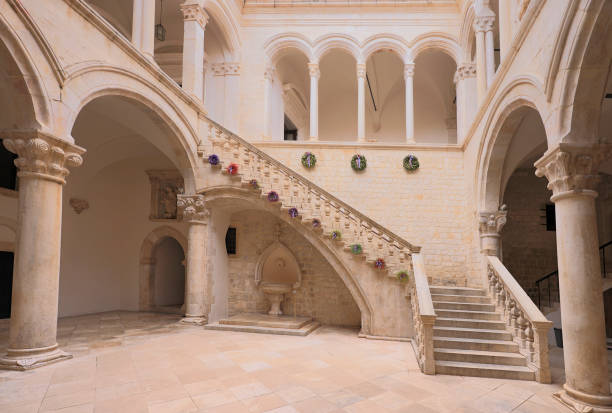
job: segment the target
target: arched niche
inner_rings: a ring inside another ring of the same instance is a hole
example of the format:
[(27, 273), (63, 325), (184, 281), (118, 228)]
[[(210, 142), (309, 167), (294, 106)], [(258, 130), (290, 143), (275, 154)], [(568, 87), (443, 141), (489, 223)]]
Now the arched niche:
[[(300, 267), (293, 253), (284, 244), (279, 241), (275, 241), (262, 253), (257, 263), (255, 275), (255, 282), (258, 287), (264, 280), (264, 273), (268, 274), (267, 282), (278, 283), (284, 283), (281, 272), (283, 271), (294, 275), (289, 279), (294, 280), (293, 287), (295, 290), (301, 286), (302, 275)], [(277, 265), (280, 261), (284, 265), (281, 267)]]

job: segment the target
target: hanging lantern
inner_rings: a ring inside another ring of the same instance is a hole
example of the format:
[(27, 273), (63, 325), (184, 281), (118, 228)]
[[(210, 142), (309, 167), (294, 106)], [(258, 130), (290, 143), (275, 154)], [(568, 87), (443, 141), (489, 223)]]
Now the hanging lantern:
[(155, 38), (160, 41), (165, 41), (166, 35), (166, 30), (162, 23), (163, 5), (163, 0), (160, 0), (160, 14), (159, 23), (155, 25)]

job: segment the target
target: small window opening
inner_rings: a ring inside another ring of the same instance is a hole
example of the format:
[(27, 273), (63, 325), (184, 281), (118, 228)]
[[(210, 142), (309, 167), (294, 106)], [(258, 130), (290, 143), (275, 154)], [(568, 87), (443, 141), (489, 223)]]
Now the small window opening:
[(284, 118), (284, 140), (287, 141), (296, 141), (298, 132), (296, 127), (290, 119), (286, 116)]
[(2, 140), (0, 140), (0, 187), (13, 190), (16, 190), (17, 180), (17, 169), (14, 162), (18, 155), (12, 153), (6, 149), (2, 143)]
[(236, 228), (230, 227), (227, 231), (225, 239), (226, 249), (227, 254), (230, 255), (235, 255), (236, 253)]
[(546, 216), (546, 230), (549, 231), (556, 231), (555, 205), (553, 204), (546, 204), (545, 208)]

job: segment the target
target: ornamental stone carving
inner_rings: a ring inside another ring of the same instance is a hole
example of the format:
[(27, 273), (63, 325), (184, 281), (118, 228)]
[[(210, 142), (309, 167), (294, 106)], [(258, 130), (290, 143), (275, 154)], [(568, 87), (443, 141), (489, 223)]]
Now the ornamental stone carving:
[(275, 71), (274, 67), (270, 67), (267, 67), (264, 73), (264, 77), (266, 80), (273, 81), (275, 73)]
[(183, 14), (184, 21), (196, 21), (204, 30), (209, 18), (209, 17), (200, 4), (196, 3), (189, 3), (180, 4), (180, 8)]
[(415, 64), (413, 63), (409, 63), (404, 65), (404, 78), (411, 77), (413, 77), (415, 72)]
[(225, 75), (228, 76), (233, 76), (240, 75), (240, 71), (241, 67), (239, 62), (226, 62), (225, 65)]
[(481, 251), (486, 255), (490, 255), (494, 256), (497, 255), (499, 248), (499, 243), (500, 233), (507, 220), (507, 205), (502, 205), (498, 211), (492, 212), (481, 212), (479, 220), (479, 228), (481, 243)]
[(90, 207), (90, 206), (87, 200), (75, 198), (71, 198), (69, 201), (70, 206), (72, 207), (76, 214), (79, 214)]
[(210, 66), (214, 76), (224, 76), (225, 74), (225, 64), (223, 63), (212, 63)]
[(180, 194), (177, 198), (178, 215), (182, 216), (183, 220), (192, 223), (206, 224), (210, 215), (210, 213), (205, 204), (204, 197), (203, 195), (184, 195)]
[(314, 77), (318, 78), (320, 77), (320, 73), (319, 64), (317, 63), (308, 63), (308, 66), (310, 77)]
[(492, 11), (488, 11), (492, 14), (485, 14), (480, 16), (476, 16), (474, 22), (473, 27), (475, 32), (485, 32), (492, 31), (493, 25), (495, 21), (495, 16)]
[(360, 78), (365, 78), (366, 74), (366, 64), (361, 63), (356, 65), (357, 67), (357, 77)]
[(465, 63), (458, 66), (457, 69), (455, 76), (455, 82), (468, 78), (476, 77), (476, 65), (471, 63)]
[(148, 170), (146, 172), (149, 177), (151, 189), (150, 220), (172, 220), (177, 219), (177, 195), (183, 191), (183, 179), (178, 170)]
[(560, 196), (570, 194), (589, 193), (596, 197), (596, 191), (600, 178), (598, 174), (598, 169), (601, 162), (612, 154), (612, 143), (600, 143), (592, 145), (583, 145), (568, 143), (560, 143), (558, 147), (546, 154), (535, 163), (537, 177), (545, 177), (549, 180), (548, 187), (553, 193), (552, 201)]
[(68, 167), (77, 167), (81, 165), (83, 160), (81, 155), (85, 153), (85, 149), (38, 131), (33, 131), (26, 133), (15, 133), (3, 140), (4, 145), (9, 151), (18, 155), (18, 157), (14, 162), (19, 170), (18, 176), (23, 177), (37, 177), (43, 179), (51, 180), (65, 185), (65, 179), (69, 172)]

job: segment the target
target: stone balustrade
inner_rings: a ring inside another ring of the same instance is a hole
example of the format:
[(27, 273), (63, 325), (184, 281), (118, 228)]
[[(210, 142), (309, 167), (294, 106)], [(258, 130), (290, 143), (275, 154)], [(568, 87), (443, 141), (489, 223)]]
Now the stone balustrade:
[(536, 381), (543, 383), (551, 383), (551, 377), (548, 353), (548, 332), (553, 323), (546, 318), (502, 263), (496, 256), (488, 256), (488, 275), (489, 291), (497, 308), (502, 311), (508, 330), (512, 335), (514, 340), (519, 346), (520, 351), (527, 359), (529, 367), (536, 371)]
[(412, 255), (413, 271), (414, 275), (409, 285), (412, 307), (413, 319), (415, 332), (413, 343), (414, 350), (417, 357), (420, 368), (423, 373), (432, 375), (435, 374), (434, 346), (433, 339), (433, 328), (436, 320), (436, 316), (424, 267), (422, 256), (417, 253)]

